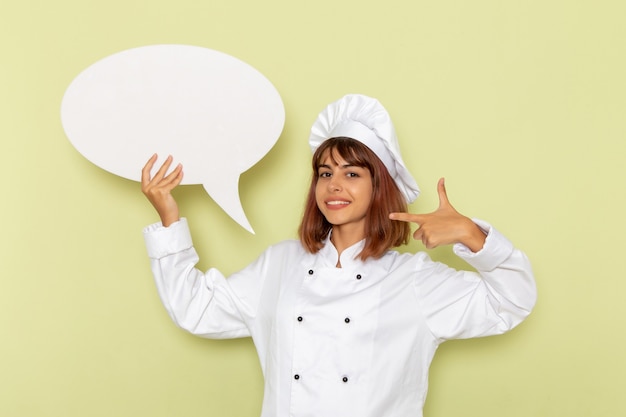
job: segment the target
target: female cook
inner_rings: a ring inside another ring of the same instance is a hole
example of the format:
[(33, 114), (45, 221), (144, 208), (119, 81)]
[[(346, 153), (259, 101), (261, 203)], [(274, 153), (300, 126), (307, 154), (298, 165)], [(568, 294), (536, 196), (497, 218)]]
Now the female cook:
[[(158, 212), (162, 222), (147, 227), (144, 232), (152, 268), (163, 305), (178, 326), (198, 336), (210, 338), (253, 337), (265, 380), (262, 417), (399, 417), (421, 417), (427, 389), (428, 368), (439, 344), (447, 340), (501, 334), (513, 328), (529, 314), (537, 296), (528, 258), (488, 223), (460, 215), (449, 203), (443, 180), (438, 183), (440, 206), (434, 213), (419, 215), (407, 213), (407, 204), (416, 198), (420, 190), (403, 163), (390, 117), (379, 101), (360, 95), (348, 95), (328, 106), (314, 123), (310, 138), (313, 174), (298, 238), (269, 247), (255, 262), (226, 279), (216, 268), (203, 273), (194, 267), (198, 260), (185, 218), (179, 218), (178, 207), (170, 192), (181, 182), (183, 172), (180, 164), (167, 175), (172, 157), (151, 177), (156, 155), (149, 160), (142, 172), (142, 190)], [(454, 252), (479, 272), (458, 271), (430, 259), (425, 253), (405, 254), (389, 250), (408, 241), (410, 221), (420, 225), (414, 235), (429, 248), (453, 243)]]

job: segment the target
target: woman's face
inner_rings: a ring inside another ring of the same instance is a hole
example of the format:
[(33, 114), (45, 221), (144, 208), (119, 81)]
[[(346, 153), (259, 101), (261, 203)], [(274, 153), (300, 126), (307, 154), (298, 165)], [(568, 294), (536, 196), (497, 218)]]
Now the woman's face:
[(350, 165), (337, 153), (332, 154), (335, 158), (331, 158), (331, 150), (323, 157), (317, 173), (318, 177), (315, 192), (317, 206), (328, 222), (335, 226), (349, 226), (364, 229), (365, 219), (372, 199), (373, 189), (371, 174), (368, 168)]

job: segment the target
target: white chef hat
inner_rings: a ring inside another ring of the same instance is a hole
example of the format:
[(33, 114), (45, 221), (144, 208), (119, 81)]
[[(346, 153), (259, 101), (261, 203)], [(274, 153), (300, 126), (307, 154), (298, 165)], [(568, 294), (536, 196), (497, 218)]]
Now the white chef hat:
[(325, 140), (336, 137), (348, 137), (359, 141), (364, 144), (380, 158), (409, 204), (418, 197), (420, 192), (419, 187), (406, 167), (401, 157), (398, 141), (391, 119), (388, 113), (378, 100), (362, 95), (350, 94), (328, 105), (319, 115), (312, 127), (309, 142), (313, 153)]

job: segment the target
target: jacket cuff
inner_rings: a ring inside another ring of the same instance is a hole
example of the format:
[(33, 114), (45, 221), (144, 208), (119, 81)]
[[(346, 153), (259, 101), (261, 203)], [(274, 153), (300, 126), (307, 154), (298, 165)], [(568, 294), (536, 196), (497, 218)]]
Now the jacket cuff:
[(144, 237), (149, 258), (158, 259), (191, 248), (193, 244), (191, 236), (186, 218), (181, 218), (180, 220), (165, 228), (160, 222), (147, 226), (143, 230)]
[(455, 254), (463, 259), (476, 269), (480, 271), (490, 271), (496, 268), (509, 258), (514, 249), (513, 244), (505, 237), (488, 223), (478, 219), (472, 219), (486, 235), (486, 240), (482, 249), (477, 252), (473, 252), (463, 244), (454, 244), (453, 249)]

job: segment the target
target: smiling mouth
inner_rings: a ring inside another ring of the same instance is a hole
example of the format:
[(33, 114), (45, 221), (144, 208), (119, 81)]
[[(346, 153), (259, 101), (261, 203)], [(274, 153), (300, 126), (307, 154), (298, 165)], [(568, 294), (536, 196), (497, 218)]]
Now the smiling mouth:
[(332, 206), (336, 206), (347, 205), (351, 203), (347, 201), (327, 201), (326, 204)]

